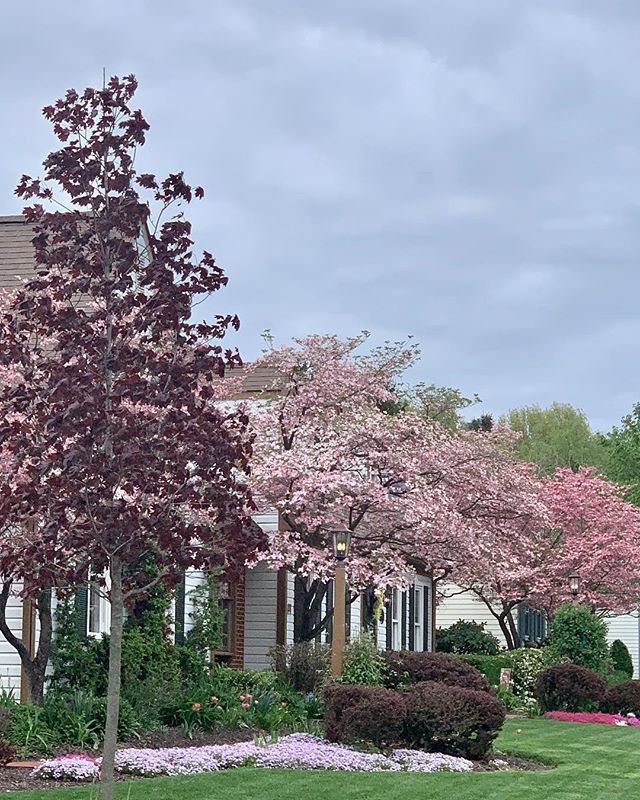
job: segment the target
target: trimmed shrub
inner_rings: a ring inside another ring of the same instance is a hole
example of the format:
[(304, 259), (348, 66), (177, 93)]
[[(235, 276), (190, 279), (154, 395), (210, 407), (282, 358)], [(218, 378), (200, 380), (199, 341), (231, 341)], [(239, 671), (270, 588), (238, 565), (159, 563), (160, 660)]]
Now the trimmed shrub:
[(545, 669), (538, 677), (535, 694), (543, 713), (551, 710), (570, 711), (597, 711), (605, 697), (606, 687), (601, 677), (594, 672), (576, 664), (562, 664)]
[(387, 673), (385, 679), (385, 685), (390, 688), (427, 681), (442, 683), (448, 685), (490, 692), (491, 687), (486, 677), (476, 668), (458, 658), (439, 653), (422, 652), (394, 651), (387, 651), (384, 655), (387, 667)]
[(607, 641), (607, 627), (603, 620), (598, 617), (586, 606), (574, 604), (567, 604), (560, 607), (553, 618), (550, 629), (549, 646), (557, 661), (567, 660), (572, 663), (603, 674), (610, 672), (609, 649)]
[(486, 676), (490, 683), (494, 686), (499, 685), (500, 679), (500, 673), (503, 668), (513, 668), (513, 660), (510, 653), (503, 654), (493, 655), (472, 654), (456, 656), (461, 660), (477, 669)]
[(325, 691), (326, 716), (325, 721), (327, 738), (331, 741), (353, 744), (361, 742), (369, 742), (379, 747), (402, 742), (406, 710), (405, 699), (401, 693), (379, 687), (333, 684), (328, 686)]
[(10, 762), (14, 760), (16, 756), (16, 747), (0, 739), (0, 767), (4, 767)]
[(640, 716), (640, 681), (636, 680), (631, 680), (619, 684), (608, 689), (606, 693), (603, 705), (603, 710), (613, 713), (627, 714), (630, 713)]
[(404, 731), (407, 745), (432, 751), (478, 759), (486, 755), (504, 722), (506, 714), (504, 705), (493, 695), (488, 692), (422, 681), (404, 690), (407, 700), (407, 709)]
[(612, 642), (610, 649), (610, 655), (613, 665), (614, 671), (624, 673), (628, 678), (632, 678), (634, 669), (632, 659), (629, 651), (626, 645), (621, 640), (617, 639)]
[(386, 664), (384, 658), (370, 635), (363, 633), (360, 637), (350, 642), (345, 649), (343, 667), (341, 675), (341, 681), (347, 684), (381, 686), (384, 682), (384, 677), (386, 670)]
[(461, 619), (449, 628), (440, 629), (436, 630), (436, 648), (438, 652), (462, 654), (496, 655), (500, 649), (500, 644), (496, 637), (485, 629), (485, 624)]

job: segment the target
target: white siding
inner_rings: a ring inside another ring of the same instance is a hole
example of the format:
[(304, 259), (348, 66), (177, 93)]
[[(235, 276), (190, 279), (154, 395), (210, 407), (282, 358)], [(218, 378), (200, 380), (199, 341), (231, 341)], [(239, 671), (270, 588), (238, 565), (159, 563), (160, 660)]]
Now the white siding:
[[(17, 652), (0, 633), (0, 689), (7, 691), (13, 690), (15, 698), (19, 699), (20, 693), (21, 663)], [(21, 584), (16, 584), (7, 604), (7, 622), (13, 634), (20, 639), (22, 635), (22, 601), (17, 595), (21, 588)]]
[(353, 641), (359, 637), (361, 628), (361, 598), (359, 595), (351, 604), (350, 629), (350, 636)]
[(638, 612), (606, 618), (604, 620), (608, 628), (608, 640), (610, 644), (616, 639), (620, 639), (625, 644), (629, 650), (633, 661), (634, 669), (634, 678), (638, 678), (640, 674), (640, 621)]
[(483, 602), (479, 600), (470, 592), (460, 592), (460, 588), (452, 584), (446, 584), (438, 590), (439, 600), (436, 610), (436, 628), (448, 628), (459, 620), (474, 621), (481, 623), (486, 623), (485, 629), (496, 637), (504, 647), (505, 641), (497, 621)]
[(287, 611), (286, 634), (286, 642), (287, 646), (293, 644), (294, 640), (294, 606), (295, 584), (295, 575), (289, 571), (287, 574)]
[(272, 665), (270, 651), (276, 646), (276, 613), (277, 591), (277, 572), (269, 567), (264, 563), (260, 563), (254, 568), (247, 571), (245, 577), (245, 618), (244, 641), (244, 662), (245, 668), (258, 669), (269, 669)]

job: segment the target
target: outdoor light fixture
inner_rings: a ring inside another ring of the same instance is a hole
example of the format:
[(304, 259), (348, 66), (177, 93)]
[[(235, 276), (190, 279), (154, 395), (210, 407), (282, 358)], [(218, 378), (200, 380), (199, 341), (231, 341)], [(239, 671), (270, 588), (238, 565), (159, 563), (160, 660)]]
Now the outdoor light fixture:
[(343, 561), (348, 557), (351, 539), (351, 530), (341, 529), (332, 531), (334, 557), (339, 561)]
[(573, 575), (569, 577), (569, 586), (571, 593), (574, 597), (578, 595), (580, 584), (580, 575)]

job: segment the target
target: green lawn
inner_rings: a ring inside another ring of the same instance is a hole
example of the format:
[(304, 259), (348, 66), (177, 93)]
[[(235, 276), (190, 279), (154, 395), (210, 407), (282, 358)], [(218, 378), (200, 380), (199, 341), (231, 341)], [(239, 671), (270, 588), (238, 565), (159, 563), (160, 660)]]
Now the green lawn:
[[(616, 795), (630, 798), (640, 796), (640, 730), (597, 725), (560, 723), (546, 720), (508, 720), (498, 743), (498, 749), (555, 763), (558, 767), (550, 771), (497, 773), (420, 775), (416, 774), (354, 774), (256, 769), (240, 769), (189, 777), (154, 779), (118, 784), (118, 800), (298, 800), (444, 800), (554, 800), (608, 800)], [(6, 797), (27, 800), (88, 800), (95, 797), (95, 789), (85, 786), (64, 790), (6, 793)]]

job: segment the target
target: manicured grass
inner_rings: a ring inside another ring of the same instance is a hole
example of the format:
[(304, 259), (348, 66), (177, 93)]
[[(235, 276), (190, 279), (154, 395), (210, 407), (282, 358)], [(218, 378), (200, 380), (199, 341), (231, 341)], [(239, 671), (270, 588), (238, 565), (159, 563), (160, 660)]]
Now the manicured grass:
[[(640, 796), (640, 729), (598, 725), (561, 723), (549, 720), (508, 720), (498, 743), (498, 749), (556, 764), (557, 768), (548, 771), (528, 772), (423, 775), (417, 774), (354, 774), (256, 769), (239, 769), (189, 777), (154, 779), (118, 784), (118, 800), (250, 800), (335, 800), (340, 797), (350, 800), (439, 800), (446, 797), (461, 800), (585, 800), (608, 800), (616, 795), (630, 797)], [(7, 793), (6, 797), (25, 800), (89, 800), (96, 795), (94, 787), (83, 786), (62, 790)]]

